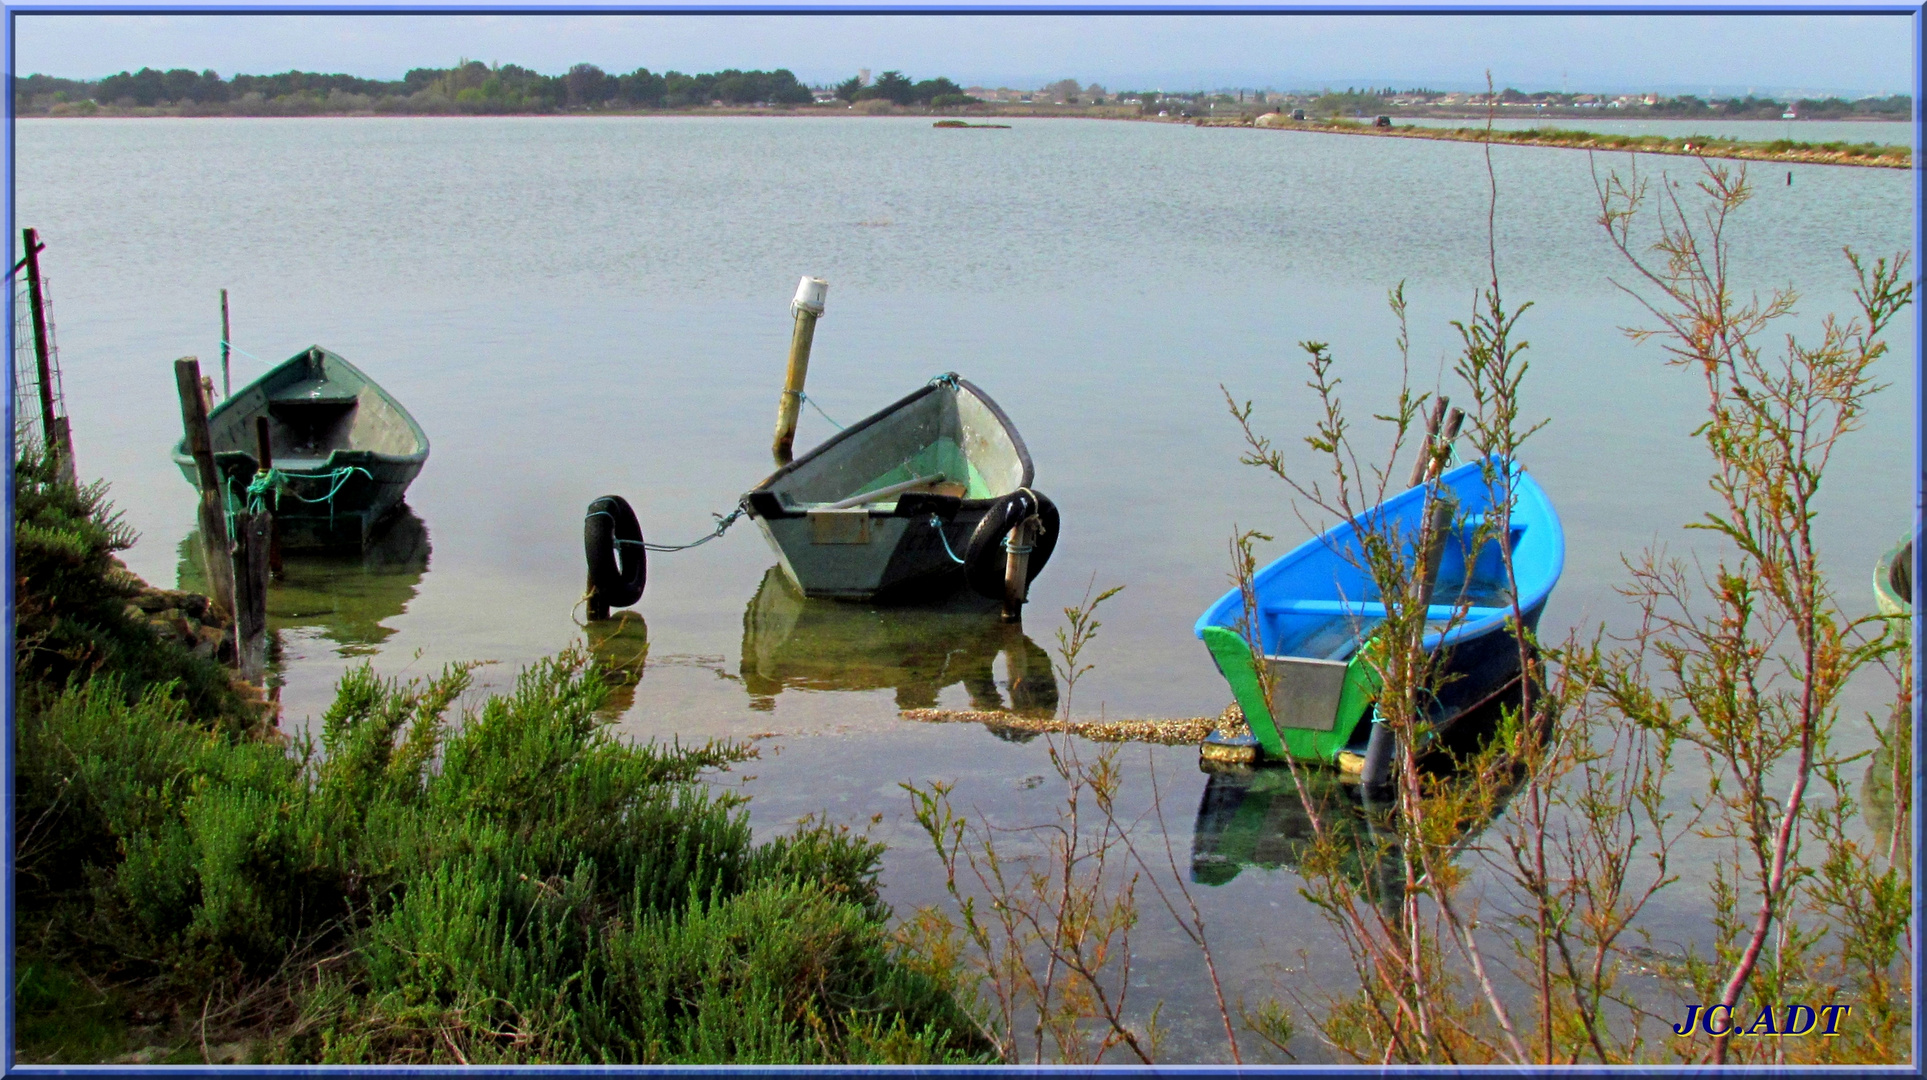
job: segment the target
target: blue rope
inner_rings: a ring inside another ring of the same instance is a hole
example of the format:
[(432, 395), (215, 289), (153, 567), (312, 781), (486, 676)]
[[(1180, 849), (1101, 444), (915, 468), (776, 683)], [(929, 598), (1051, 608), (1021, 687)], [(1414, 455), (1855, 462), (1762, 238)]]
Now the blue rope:
[(229, 348), (235, 352), (264, 364), (271, 364), (272, 362), (263, 359), (253, 354), (226, 340), (221, 340), (220, 344)]
[[(649, 551), (664, 552), (674, 552), (696, 547), (722, 536), (745, 511), (739, 507), (728, 515), (712, 514), (717, 523), (715, 530), (709, 534), (689, 543), (678, 545), (664, 545), (620, 538), (613, 538), (616, 545), (640, 546)], [(596, 511), (585, 516), (585, 521), (589, 517), (603, 516), (610, 519), (613, 524), (615, 518), (607, 511)]]
[(953, 371), (944, 373), (931, 379), (927, 385), (933, 386), (942, 385), (947, 385), (953, 388), (958, 388), (959, 378), (957, 373)]
[(799, 391), (799, 397), (817, 411), (826, 421), (839, 430), (844, 430), (844, 426), (836, 421), (827, 414), (814, 399)]
[(929, 525), (937, 531), (946, 553), (954, 562), (960, 565), (965, 564), (966, 560), (956, 555), (948, 541), (947, 535), (943, 529), (941, 519), (934, 513), (929, 516)]

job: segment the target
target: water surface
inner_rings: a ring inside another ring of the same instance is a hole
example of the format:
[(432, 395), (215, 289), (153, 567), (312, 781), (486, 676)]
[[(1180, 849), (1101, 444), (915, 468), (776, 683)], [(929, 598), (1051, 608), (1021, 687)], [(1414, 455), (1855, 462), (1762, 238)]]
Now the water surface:
[[(652, 556), (647, 593), (630, 621), (589, 635), (634, 677), (612, 704), (622, 731), (639, 738), (756, 738), (763, 759), (721, 779), (748, 784), (762, 830), (819, 809), (861, 824), (892, 844), (885, 883), (899, 909), (938, 898), (936, 866), (909, 819), (900, 781), (957, 780), (959, 799), (1001, 825), (1046, 819), (1059, 797), (1042, 742), (974, 725), (923, 725), (899, 717), (908, 708), (1069, 709), (1080, 717), (1215, 715), (1229, 699), (1204, 649), (1190, 634), (1195, 616), (1224, 589), (1234, 528), (1269, 531), (1268, 557), (1320, 524), (1282, 486), (1241, 465), (1223, 394), (1257, 401), (1257, 421), (1302, 470), (1314, 469), (1300, 341), (1327, 341), (1338, 357), (1363, 451), (1386, 443), (1366, 414), (1383, 409), (1399, 372), (1386, 292), (1403, 282), (1411, 302), (1412, 376), (1425, 386), (1446, 377), (1475, 292), (1488, 278), (1486, 157), (1477, 145), (1074, 120), (1014, 120), (1012, 129), (935, 131), (925, 120), (851, 118), (25, 120), (17, 125), (17, 219), (47, 241), (61, 349), (81, 471), (104, 479), (141, 539), (129, 564), (156, 584), (190, 583), (194, 496), (166, 457), (179, 432), (169, 362), (192, 353), (218, 371), (219, 289), (232, 303), (236, 383), (319, 343), (360, 365), (413, 411), (433, 449), (394, 544), (369, 558), (299, 563), (270, 604), (290, 726), (319, 714), (339, 674), (366, 660), (385, 674), (425, 676), (449, 661), (494, 661), (477, 681), (500, 688), (519, 666), (582, 638), (580, 519), (587, 502), (605, 492), (628, 498), (652, 541), (687, 542), (772, 468), (767, 452), (791, 322), (786, 308), (799, 274), (831, 282), (808, 391), (830, 418), (847, 423), (954, 369), (988, 391), (1022, 430), (1040, 486), (1060, 506), (1062, 538), (1020, 631), (965, 601), (938, 612), (882, 612), (804, 602), (771, 576), (775, 560), (751, 527), (682, 554)], [(1595, 223), (1594, 171), (1630, 170), (1633, 156), (1497, 146), (1497, 261), (1510, 303), (1531, 301), (1526, 409), (1549, 424), (1523, 454), (1568, 530), (1566, 571), (1542, 627), (1626, 626), (1620, 556), (1656, 541), (1694, 552), (1705, 538), (1679, 528), (1706, 504), (1698, 380), (1618, 329), (1647, 321)], [(1746, 288), (1799, 287), (1802, 324), (1840, 305), (1849, 283), (1840, 249), (1885, 254), (1911, 243), (1911, 173), (1804, 165), (1758, 171), (1757, 195), (1734, 226), (1735, 273)], [(1296, 887), (1283, 823), (1267, 841), (1199, 842), (1211, 884), (1199, 886), (1235, 990), (1254, 999), (1277, 979), (1343, 984), (1337, 948)], [(1911, 520), (1915, 343), (1903, 327), (1879, 374), (1892, 385), (1840, 451), (1824, 496), (1821, 538), (1848, 608), (1871, 611), (1870, 568)], [(1146, 928), (1138, 961), (1144, 1004), (1166, 997), (1176, 1058), (1215, 1053), (1200, 968), (1179, 936)], [(1184, 747), (1127, 751), (1131, 812), (1149, 811), (1152, 762), (1180, 866), (1191, 866), (1194, 827), (1226, 803)], [(1091, 589), (1126, 588), (1102, 609), (1094, 668), (1074, 689), (1036, 674), (1061, 612)], [(1684, 939), (1705, 921), (1684, 890), (1656, 922)], [(1678, 157), (1636, 159), (1640, 176), (1691, 179)], [(834, 431), (806, 409), (799, 447)]]

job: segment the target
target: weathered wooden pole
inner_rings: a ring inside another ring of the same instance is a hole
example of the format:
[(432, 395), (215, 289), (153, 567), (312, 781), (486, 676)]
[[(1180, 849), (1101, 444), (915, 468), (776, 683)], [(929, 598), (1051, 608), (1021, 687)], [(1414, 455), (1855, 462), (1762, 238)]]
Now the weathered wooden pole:
[(1434, 442), (1439, 432), (1449, 399), (1442, 395), (1434, 399), (1432, 408), (1427, 418), (1424, 438), (1420, 443), (1418, 452), (1408, 484), (1408, 488), (1417, 486), (1424, 481), (1432, 463)]
[(198, 360), (195, 356), (175, 360), (177, 387), (187, 445), (196, 464), (198, 485), (201, 493), (199, 521), (212, 600), (223, 613), (232, 616), (236, 610), (231, 546), (226, 526), (219, 476), (214, 462)]
[[(257, 416), (255, 421), (257, 452), (257, 475), (264, 475), (272, 472), (272, 451), (268, 418), (264, 416)], [(271, 528), (269, 546), (269, 567), (273, 574), (278, 578), (283, 576), (282, 556), (279, 541), (278, 529)]]
[(1039, 517), (1033, 513), (1009, 531), (1005, 544), (1006, 559), (1002, 621), (1015, 623), (1021, 621), (1023, 607), (1027, 600), (1027, 588), (1029, 579), (1028, 564), (1040, 527)]
[(70, 429), (65, 418), (56, 416), (53, 395), (51, 353), (45, 308), (44, 289), (37, 255), (46, 247), (38, 240), (36, 230), (25, 227), (22, 231), (25, 254), (24, 260), (28, 283), (30, 316), (35, 353), (44, 452), (55, 462), (57, 472), (69, 483), (75, 482)]
[(237, 665), (244, 680), (257, 685), (264, 680), (266, 656), (266, 605), (272, 530), (272, 513), (265, 509), (257, 511), (237, 513), (236, 520), (240, 543), (233, 564), (236, 594), (235, 634)]
[(223, 399), (231, 395), (230, 366), (230, 334), (228, 292), (224, 287), (220, 290), (221, 308), (221, 357), (223, 380)]
[(785, 388), (779, 401), (779, 410), (772, 451), (776, 463), (779, 468), (792, 462), (794, 437), (799, 416), (815, 325), (825, 309), (827, 281), (807, 276), (801, 279), (791, 307), (795, 321), (786, 374)]

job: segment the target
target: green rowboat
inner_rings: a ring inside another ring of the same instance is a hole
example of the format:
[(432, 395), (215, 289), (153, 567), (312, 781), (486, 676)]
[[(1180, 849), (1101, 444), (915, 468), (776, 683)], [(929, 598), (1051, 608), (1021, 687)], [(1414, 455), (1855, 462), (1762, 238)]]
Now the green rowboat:
[[(366, 547), (384, 521), (401, 505), (405, 491), (427, 460), (430, 444), (420, 425), (388, 392), (343, 358), (318, 346), (310, 346), (213, 407), (207, 419), (216, 466), (229, 507), (238, 508), (250, 500), (249, 488), (258, 471), (256, 419), (267, 418), (273, 481), (256, 494), (274, 513), (280, 544), (286, 550)], [(173, 459), (191, 485), (197, 482), (196, 466), (184, 439), (173, 448)]]

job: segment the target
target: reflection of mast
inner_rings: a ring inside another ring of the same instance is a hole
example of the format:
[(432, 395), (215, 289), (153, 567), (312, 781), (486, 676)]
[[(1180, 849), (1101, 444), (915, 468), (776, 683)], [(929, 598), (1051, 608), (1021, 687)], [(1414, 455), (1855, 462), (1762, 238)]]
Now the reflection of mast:
[[(1051, 714), (1057, 707), (1057, 688), (1047, 654), (1016, 625), (1002, 623), (998, 604), (965, 590), (935, 608), (888, 608), (804, 597), (778, 568), (772, 567), (745, 611), (740, 673), (754, 709), (768, 710), (785, 689), (849, 691), (893, 690), (899, 709), (934, 707), (942, 690), (961, 683), (976, 710)], [(1001, 654), (1007, 671), (1007, 685), (1000, 686), (993, 665)]]

